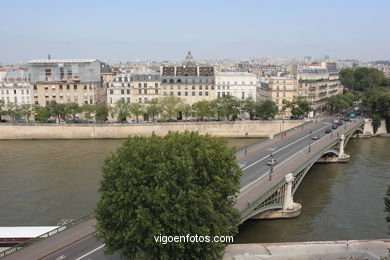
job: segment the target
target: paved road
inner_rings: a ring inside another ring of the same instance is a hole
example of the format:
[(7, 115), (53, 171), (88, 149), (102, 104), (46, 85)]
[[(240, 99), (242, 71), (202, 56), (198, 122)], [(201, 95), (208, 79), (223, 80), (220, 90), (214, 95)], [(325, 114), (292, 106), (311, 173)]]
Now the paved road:
[[(237, 152), (237, 157), (244, 171), (241, 181), (241, 191), (237, 201), (236, 208), (242, 211), (248, 206), (246, 201), (250, 200), (253, 201), (260, 196), (263, 192), (282, 179), (293, 167), (297, 167), (303, 160), (307, 160), (308, 148), (310, 144), (313, 153), (319, 151), (325, 144), (330, 142), (330, 138), (331, 134), (324, 134), (325, 129), (331, 126), (331, 119), (311, 123), (299, 128), (288, 131), (286, 136), (278, 136), (271, 140), (254, 145), (248, 148), (246, 156), (244, 150)], [(116, 259), (121, 259), (118, 254), (110, 255), (104, 255), (105, 245), (94, 237), (94, 233), (90, 230), (94, 223), (90, 222), (86, 224), (83, 223), (70, 229), (74, 229), (81, 225), (84, 225), (86, 236), (76, 239), (78, 241), (71, 243), (63, 243), (63, 248), (50, 246), (51, 243), (58, 244), (58, 238), (66, 232), (72, 232), (72, 230), (65, 231), (51, 238), (46, 239), (23, 250), (13, 254), (5, 259), (40, 259), (51, 260), (74, 259), (78, 260), (85, 259), (107, 259), (111, 260)], [(272, 151), (273, 157), (279, 162), (274, 168), (272, 182), (265, 177), (269, 175), (270, 166), (265, 165)], [(333, 139), (337, 137), (337, 132), (341, 133), (345, 130), (343, 125), (337, 129), (332, 135)], [(35, 251), (34, 247), (40, 247), (39, 254), (32, 255), (27, 251)], [(310, 137), (316, 133), (322, 138), (314, 142)], [(356, 124), (353, 122), (347, 124), (347, 129), (353, 128)], [(47, 245), (45, 251), (43, 247), (44, 241)], [(293, 156), (295, 160), (290, 160)], [(50, 254), (46, 252), (55, 252)]]

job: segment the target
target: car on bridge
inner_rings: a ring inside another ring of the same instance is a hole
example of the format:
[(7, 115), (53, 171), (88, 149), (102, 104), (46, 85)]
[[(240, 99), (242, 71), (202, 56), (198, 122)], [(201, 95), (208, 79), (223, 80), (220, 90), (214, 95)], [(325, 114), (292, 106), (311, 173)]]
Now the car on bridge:
[(320, 137), (319, 135), (313, 135), (312, 138), (313, 140), (317, 140), (321, 138)]
[(270, 158), (269, 158), (267, 162), (268, 167), (269, 166), (273, 166), (277, 164), (278, 163), (276, 159)]
[(331, 133), (333, 131), (331, 130), (333, 129), (329, 128), (325, 130), (325, 133)]
[(338, 125), (337, 124), (333, 124), (332, 127), (332, 129), (337, 129), (338, 127)]

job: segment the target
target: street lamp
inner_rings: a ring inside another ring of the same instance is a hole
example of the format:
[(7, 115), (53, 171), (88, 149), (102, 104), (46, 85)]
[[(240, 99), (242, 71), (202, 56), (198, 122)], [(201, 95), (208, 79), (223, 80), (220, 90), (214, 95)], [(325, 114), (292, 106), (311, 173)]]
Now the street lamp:
[(311, 146), (312, 134), (312, 130), (310, 130), (310, 134), (309, 147), (308, 151), (310, 154), (311, 150)]
[(272, 179), (273, 166), (270, 167), (269, 181), (273, 180)]
[(245, 135), (245, 155), (247, 155), (247, 150), (248, 142), (247, 144), (248, 140), (248, 132), (246, 132)]

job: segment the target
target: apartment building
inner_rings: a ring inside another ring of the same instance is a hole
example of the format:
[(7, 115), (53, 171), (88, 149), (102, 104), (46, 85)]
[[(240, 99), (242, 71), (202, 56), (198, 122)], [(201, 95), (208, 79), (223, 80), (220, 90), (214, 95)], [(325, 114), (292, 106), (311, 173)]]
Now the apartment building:
[(218, 72), (215, 76), (215, 92), (216, 96), (213, 98), (219, 97), (223, 97), (228, 94), (233, 96), (241, 100), (251, 97), (256, 101), (256, 89), (259, 83), (258, 82), (256, 74), (244, 72)]
[(42, 60), (33, 60), (28, 62), (28, 69), (30, 77), (30, 82), (32, 90), (32, 100), (34, 105), (44, 106), (53, 100), (59, 103), (76, 103), (80, 105), (87, 104), (97, 104), (106, 102), (106, 94), (104, 86), (102, 83), (102, 78), (101, 74), (103, 63), (95, 59), (80, 59), (56, 60), (50, 59)]
[(293, 69), (293, 73), (295, 74), (298, 81), (297, 96), (302, 96), (306, 97), (306, 100), (311, 103), (312, 108), (315, 114), (320, 113), (326, 109), (326, 103), (328, 98), (334, 95), (339, 94), (343, 92), (343, 88), (339, 80), (339, 74), (335, 63), (330, 63), (322, 62), (318, 64), (302, 65), (298, 65)]
[(185, 103), (190, 104), (203, 100), (207, 100), (209, 101), (215, 99), (216, 95), (215, 88), (215, 78), (214, 67), (210, 66), (203, 66), (195, 65), (195, 63), (190, 52), (189, 51), (182, 66), (164, 66), (160, 69), (161, 73), (161, 90), (163, 96), (176, 96), (182, 99)]
[(154, 74), (121, 74), (112, 79), (112, 81), (108, 83), (107, 92), (107, 104), (113, 106), (117, 101), (122, 100), (128, 103), (144, 103), (154, 98), (158, 98), (161, 92), (160, 85), (161, 78), (160, 75)]
[(28, 80), (28, 74), (24, 71), (12, 71), (4, 73), (0, 81), (0, 99), (6, 103), (4, 104), (10, 103), (14, 103), (18, 105), (31, 104), (31, 99), (30, 86)]

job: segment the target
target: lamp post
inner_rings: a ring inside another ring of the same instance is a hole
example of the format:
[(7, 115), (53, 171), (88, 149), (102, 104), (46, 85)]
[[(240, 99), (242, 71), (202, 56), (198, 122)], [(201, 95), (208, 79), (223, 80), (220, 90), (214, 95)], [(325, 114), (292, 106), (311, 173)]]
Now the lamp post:
[(245, 135), (245, 155), (247, 155), (247, 150), (248, 142), (247, 144), (248, 140), (248, 132), (246, 132)]
[(273, 180), (272, 179), (273, 166), (270, 166), (270, 172), (269, 177), (269, 181)]
[(310, 154), (311, 150), (311, 146), (312, 134), (312, 130), (310, 130), (310, 134), (309, 147), (308, 151)]

